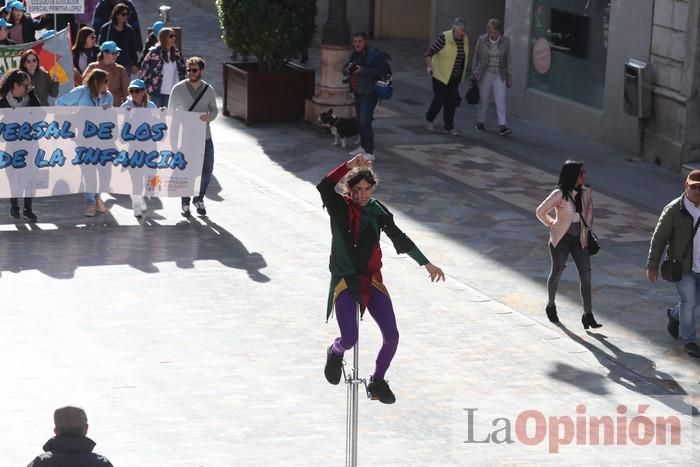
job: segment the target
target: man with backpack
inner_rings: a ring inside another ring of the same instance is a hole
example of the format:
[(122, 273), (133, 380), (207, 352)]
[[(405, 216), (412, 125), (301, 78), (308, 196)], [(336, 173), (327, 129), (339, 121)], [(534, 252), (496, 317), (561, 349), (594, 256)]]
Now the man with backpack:
[(363, 32), (353, 34), (352, 43), (353, 51), (349, 60), (344, 67), (343, 72), (349, 82), (350, 87), (355, 99), (355, 109), (360, 131), (360, 147), (350, 152), (351, 156), (362, 152), (368, 160), (374, 160), (374, 135), (372, 126), (373, 116), (379, 97), (375, 90), (376, 82), (391, 76), (391, 69), (388, 63), (389, 58), (387, 54), (375, 48), (367, 46), (367, 34)]

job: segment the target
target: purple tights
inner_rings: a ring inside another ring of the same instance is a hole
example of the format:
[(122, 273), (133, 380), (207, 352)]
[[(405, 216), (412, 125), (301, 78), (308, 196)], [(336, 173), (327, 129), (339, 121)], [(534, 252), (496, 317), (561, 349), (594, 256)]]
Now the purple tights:
[[(375, 370), (373, 375), (375, 379), (384, 379), (385, 374), (396, 352), (398, 346), (399, 336), (391, 299), (386, 295), (373, 287), (368, 306), (368, 311), (379, 327), (383, 338), (383, 344), (377, 356)], [(356, 302), (349, 290), (344, 290), (337, 298), (335, 304), (335, 310), (340, 330), (341, 336), (335, 339), (333, 346), (333, 352), (340, 355), (354, 346), (358, 337), (358, 330), (356, 320)]]

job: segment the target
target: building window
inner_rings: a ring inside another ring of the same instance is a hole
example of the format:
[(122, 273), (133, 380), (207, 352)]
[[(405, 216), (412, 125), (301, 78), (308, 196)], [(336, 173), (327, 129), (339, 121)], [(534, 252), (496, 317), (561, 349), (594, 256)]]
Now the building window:
[(529, 69), (529, 87), (600, 109), (603, 109), (606, 69), (610, 7), (610, 0), (535, 0), (533, 11), (531, 38), (531, 57)]

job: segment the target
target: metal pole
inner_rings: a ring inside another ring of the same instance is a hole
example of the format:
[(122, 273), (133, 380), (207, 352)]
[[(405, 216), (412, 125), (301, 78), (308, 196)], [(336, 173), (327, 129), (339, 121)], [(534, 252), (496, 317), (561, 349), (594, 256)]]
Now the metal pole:
[(353, 349), (353, 366), (350, 378), (345, 379), (348, 386), (348, 415), (347, 424), (346, 453), (346, 466), (351, 467), (357, 467), (358, 426), (358, 409), (359, 385), (365, 383), (359, 377), (359, 335), (360, 313), (360, 305), (356, 304), (356, 322), (358, 333), (357, 341)]

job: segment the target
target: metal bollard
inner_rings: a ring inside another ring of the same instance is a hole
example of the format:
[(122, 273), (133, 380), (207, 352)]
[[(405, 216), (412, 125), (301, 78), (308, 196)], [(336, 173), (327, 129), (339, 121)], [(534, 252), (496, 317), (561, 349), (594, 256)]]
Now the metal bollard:
[(171, 7), (167, 5), (161, 5), (158, 10), (159, 10), (159, 17), (160, 15), (162, 21), (167, 25), (170, 21), (170, 13)]

